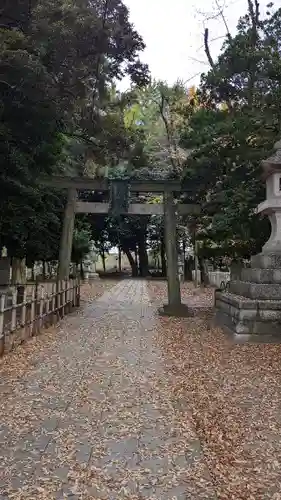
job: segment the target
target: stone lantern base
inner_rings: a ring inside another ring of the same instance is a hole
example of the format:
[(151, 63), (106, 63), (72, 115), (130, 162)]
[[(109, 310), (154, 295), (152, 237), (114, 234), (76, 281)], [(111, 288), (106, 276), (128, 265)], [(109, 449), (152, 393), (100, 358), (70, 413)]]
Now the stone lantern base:
[(101, 278), (100, 277), (98, 273), (94, 272), (85, 271), (87, 272), (84, 273), (84, 277), (85, 281), (97, 280)]
[(231, 280), (228, 292), (224, 292), (217, 290), (215, 294), (216, 323), (237, 335), (266, 336), (281, 337), (281, 253), (272, 253), (268, 252), (259, 254), (251, 258), (251, 268), (243, 269), (241, 275), (241, 280)]

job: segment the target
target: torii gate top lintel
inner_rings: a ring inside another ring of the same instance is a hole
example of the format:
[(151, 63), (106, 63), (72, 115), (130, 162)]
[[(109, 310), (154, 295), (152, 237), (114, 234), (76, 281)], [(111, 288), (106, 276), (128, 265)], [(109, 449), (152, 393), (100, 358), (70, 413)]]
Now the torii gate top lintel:
[(78, 190), (85, 190), (108, 191), (112, 182), (128, 182), (132, 192), (179, 192), (184, 191), (182, 184), (178, 181), (170, 179), (164, 180), (142, 180), (120, 179), (98, 179), (87, 177), (54, 176), (48, 179), (44, 179), (43, 183), (46, 185), (62, 189), (67, 189), (72, 188)]

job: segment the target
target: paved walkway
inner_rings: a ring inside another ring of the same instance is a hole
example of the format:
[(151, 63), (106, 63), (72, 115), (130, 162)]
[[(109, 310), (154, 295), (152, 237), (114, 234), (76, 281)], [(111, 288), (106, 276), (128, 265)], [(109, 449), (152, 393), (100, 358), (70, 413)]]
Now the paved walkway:
[[(63, 321), (53, 344), (36, 357), (32, 370), (23, 378), (14, 384), (5, 399), (0, 428), (0, 499), (95, 499), (165, 499), (215, 500), (215, 495), (198, 440), (191, 426), (186, 402), (175, 399), (166, 374), (170, 368), (157, 344), (157, 316), (150, 302), (145, 281), (122, 281), (96, 301), (85, 307), (81, 314), (70, 316)], [(2, 388), (7, 393), (7, 381), (1, 380)]]

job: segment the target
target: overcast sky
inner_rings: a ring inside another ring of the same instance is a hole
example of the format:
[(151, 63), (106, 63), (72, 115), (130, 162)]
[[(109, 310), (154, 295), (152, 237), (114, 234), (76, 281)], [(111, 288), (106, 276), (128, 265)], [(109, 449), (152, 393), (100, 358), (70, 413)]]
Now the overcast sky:
[[(218, 11), (216, 0), (177, 0), (123, 0), (129, 9), (131, 21), (142, 36), (147, 47), (141, 58), (149, 65), (153, 78), (164, 80), (171, 84), (178, 79), (188, 82), (197, 84), (200, 79), (198, 75), (208, 69), (203, 47), (203, 35), (205, 26), (209, 28), (210, 40), (215, 39), (210, 44), (211, 52), (214, 59), (219, 52), (223, 35), (227, 32), (222, 19), (203, 21), (207, 16), (211, 16)], [(224, 12), (230, 31), (234, 33), (239, 17), (245, 13), (247, 8), (247, 0), (217, 0), (221, 6), (225, 5)], [(261, 9), (264, 13), (264, 8), (270, 0), (260, 0)], [(281, 0), (275, 0), (275, 6), (281, 7)], [(123, 81), (122, 88), (127, 87), (128, 83)]]

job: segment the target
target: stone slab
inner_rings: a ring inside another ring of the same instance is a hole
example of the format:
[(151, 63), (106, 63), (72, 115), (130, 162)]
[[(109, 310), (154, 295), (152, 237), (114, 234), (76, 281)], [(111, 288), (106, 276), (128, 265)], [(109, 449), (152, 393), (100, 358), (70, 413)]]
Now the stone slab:
[(214, 322), (215, 325), (220, 327), (227, 336), (232, 340), (234, 344), (252, 343), (273, 344), (281, 344), (281, 335), (278, 336), (274, 335), (249, 334), (237, 333), (233, 327), (229, 323), (226, 319), (224, 314), (220, 311), (216, 311)]
[(215, 290), (215, 302), (220, 299), (239, 308), (248, 309), (258, 308), (258, 309), (281, 310), (281, 301), (277, 300), (256, 300), (245, 297), (231, 293), (227, 292), (223, 292), (220, 290)]
[(267, 252), (269, 253), (261, 253), (251, 257), (251, 266), (252, 268), (273, 269), (281, 269), (281, 252), (279, 253), (273, 253)]
[(281, 300), (281, 288), (280, 284), (260, 283), (255, 283), (243, 281), (231, 281), (229, 287), (229, 291), (234, 294), (249, 298), (259, 300), (257, 299), (266, 300)]
[(241, 280), (243, 281), (256, 283), (273, 284), (281, 284), (281, 269), (274, 269), (250, 268), (246, 268), (242, 270), (241, 276)]
[(216, 292), (215, 300), (216, 316), (216, 323), (220, 326), (224, 326), (231, 330), (234, 334), (261, 335), (269, 335), (281, 337), (281, 302), (277, 302), (267, 301), (270, 307), (265, 308), (266, 303), (263, 303), (263, 309), (259, 308), (258, 301), (247, 301), (243, 298), (233, 296), (233, 294)]
[(281, 311), (272, 309), (259, 309), (257, 305), (252, 308), (240, 308), (232, 305), (222, 300), (216, 300), (216, 307), (221, 310), (234, 317), (235, 319), (243, 321), (245, 320), (249, 321), (254, 320), (258, 318), (259, 321), (277, 321), (281, 322)]

